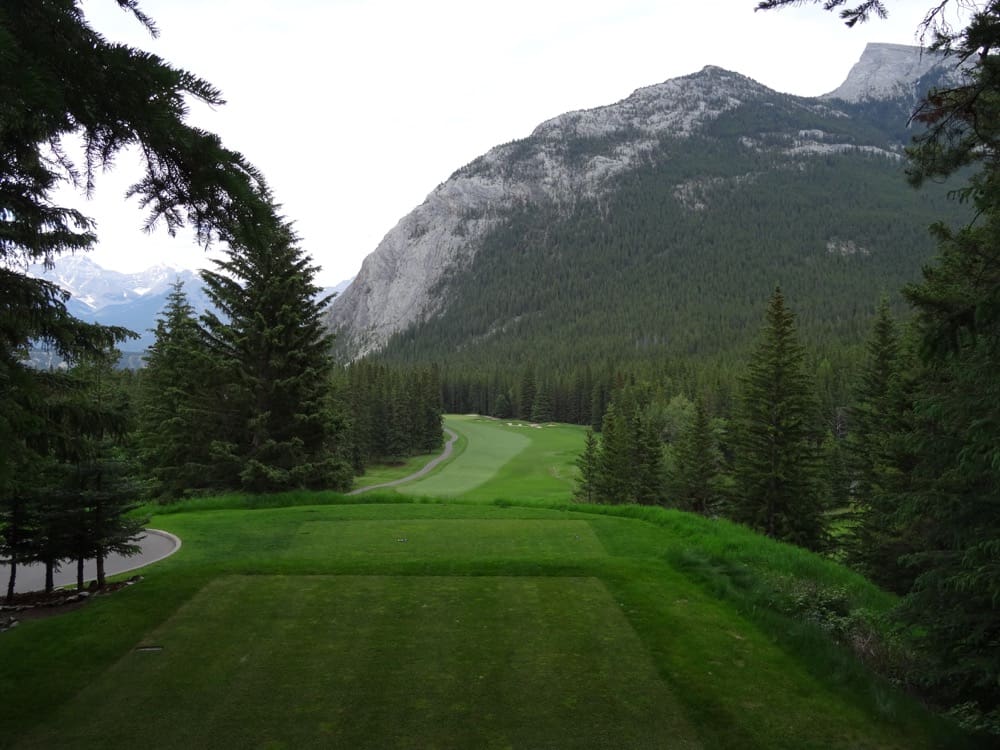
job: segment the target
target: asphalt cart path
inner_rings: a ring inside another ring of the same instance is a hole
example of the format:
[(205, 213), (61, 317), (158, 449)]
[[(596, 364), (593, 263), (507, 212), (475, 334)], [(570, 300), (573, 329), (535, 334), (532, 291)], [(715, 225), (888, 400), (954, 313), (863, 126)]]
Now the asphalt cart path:
[(441, 454), (430, 461), (418, 471), (400, 479), (374, 485), (358, 488), (346, 494), (355, 495), (372, 490), (393, 487), (418, 479), (426, 475), (444, 461), (450, 458), (453, 451), (454, 445), (458, 438), (458, 434), (445, 426), (444, 431), (448, 434), (449, 438), (445, 445)]
[[(161, 560), (175, 553), (181, 546), (181, 539), (167, 532), (154, 529), (146, 529), (137, 540), (140, 550), (139, 554), (129, 557), (116, 554), (109, 555), (105, 560), (105, 574), (110, 576), (131, 571)], [(17, 593), (43, 590), (45, 586), (45, 567), (41, 564), (18, 564), (14, 589)], [(76, 562), (64, 563), (54, 574), (54, 585), (58, 588), (76, 583)], [(84, 580), (89, 581), (96, 579), (96, 561), (87, 559), (84, 566)], [(9, 565), (0, 564), (0, 581), (5, 592), (9, 576)]]

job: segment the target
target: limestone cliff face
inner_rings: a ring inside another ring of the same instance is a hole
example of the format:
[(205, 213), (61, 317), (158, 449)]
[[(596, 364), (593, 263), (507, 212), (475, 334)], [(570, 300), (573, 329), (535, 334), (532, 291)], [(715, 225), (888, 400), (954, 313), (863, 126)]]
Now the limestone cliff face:
[[(472, 261), (482, 235), (497, 225), (514, 205), (541, 200), (569, 206), (580, 197), (598, 195), (609, 178), (631, 168), (664, 137), (684, 138), (697, 131), (703, 124), (745, 102), (773, 92), (746, 77), (710, 66), (698, 73), (637, 90), (625, 100), (609, 106), (563, 114), (539, 125), (528, 138), (499, 146), (459, 170), (397, 224), (366, 259), (355, 281), (333, 304), (327, 321), (352, 357), (359, 357), (382, 347), (391, 335), (442, 310), (447, 301), (442, 289), (448, 272)], [(597, 153), (587, 146), (598, 141), (602, 144)]]
[[(775, 102), (828, 115), (837, 109), (837, 99), (856, 101), (880, 97), (893, 98), (931, 70), (939, 59), (920, 55), (919, 48), (871, 44), (842, 87), (819, 99), (788, 98), (744, 76), (710, 66), (699, 72), (638, 90), (620, 102), (599, 108), (563, 114), (539, 125), (528, 138), (496, 147), (453, 174), (389, 232), (365, 261), (353, 284), (332, 304), (327, 322), (339, 335), (339, 345), (350, 359), (381, 349), (392, 335), (442, 312), (447, 306), (448, 275), (472, 265), (483, 236), (501, 224), (514, 207), (541, 202), (569, 210), (579, 199), (600, 197), (616, 177), (649, 159), (665, 140), (691, 138), (724, 113), (755, 102), (765, 107)], [(789, 134), (749, 132), (744, 141), (749, 148), (777, 150), (789, 161), (858, 148), (818, 129)], [(691, 210), (700, 210), (711, 197), (712, 183), (696, 176), (678, 185), (676, 199)], [(753, 185), (755, 174), (741, 176), (742, 184)]]
[(937, 71), (942, 71), (943, 55), (927, 51), (915, 46), (894, 44), (870, 43), (866, 47), (860, 59), (852, 68), (843, 84), (821, 98), (828, 99), (834, 98), (852, 102), (888, 99), (900, 97), (914, 100), (925, 92), (917, 90), (921, 81), (927, 76)]

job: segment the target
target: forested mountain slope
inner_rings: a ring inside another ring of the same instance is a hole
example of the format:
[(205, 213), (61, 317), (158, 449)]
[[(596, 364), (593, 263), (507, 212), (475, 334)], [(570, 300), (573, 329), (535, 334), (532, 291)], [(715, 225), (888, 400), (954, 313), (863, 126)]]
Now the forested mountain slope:
[(764, 302), (777, 283), (796, 307), (805, 337), (835, 344), (860, 341), (878, 296), (915, 278), (935, 248), (926, 230), (931, 217), (960, 220), (962, 208), (945, 200), (946, 185), (914, 192), (905, 182), (903, 147), (910, 137), (905, 125), (915, 97), (942, 74), (932, 57), (911, 65), (915, 48), (872, 45), (839, 92), (852, 100), (796, 97), (778, 93), (742, 76), (713, 67), (639, 91), (616, 105), (563, 115), (540, 125), (529, 138), (496, 148), (458, 171), (394, 229), (367, 260), (355, 284), (333, 307), (329, 323), (340, 332), (343, 355), (353, 358), (379, 349), (389, 358), (507, 367), (526, 361), (562, 368), (609, 357), (617, 361), (721, 353), (745, 346), (756, 330)]

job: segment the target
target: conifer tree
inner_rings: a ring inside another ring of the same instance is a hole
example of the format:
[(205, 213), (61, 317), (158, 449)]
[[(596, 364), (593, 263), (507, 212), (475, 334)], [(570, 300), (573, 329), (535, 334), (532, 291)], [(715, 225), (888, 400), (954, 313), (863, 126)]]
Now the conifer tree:
[[(4, 113), (0, 121), (0, 374), (0, 505), (10, 510), (0, 525), (3, 537), (19, 549), (30, 540), (22, 535), (17, 504), (28, 499), (33, 480), (49, 470), (61, 439), (60, 420), (84, 406), (67, 404), (59, 416), (48, 404), (61, 375), (31, 370), (26, 361), (29, 347), (42, 343), (70, 364), (98, 357), (131, 335), (123, 329), (85, 323), (73, 317), (66, 308), (67, 294), (55, 284), (29, 276), (25, 270), (32, 262), (52, 266), (60, 254), (89, 250), (97, 240), (93, 222), (80, 211), (56, 204), (55, 187), (65, 183), (91, 191), (97, 171), (111, 166), (121, 151), (133, 147), (143, 160), (143, 173), (129, 191), (146, 211), (147, 229), (164, 222), (171, 233), (188, 224), (202, 243), (223, 237), (234, 220), (250, 224), (270, 214), (263, 178), (242, 156), (225, 148), (216, 135), (186, 123), (188, 100), (222, 104), (220, 92), (190, 72), (173, 68), (157, 56), (124, 45), (110, 43), (90, 27), (78, 0), (5, 3), (0, 16), (0, 46), (5, 68), (0, 84)], [(155, 26), (140, 10), (137, 0), (115, 0), (154, 36)]]
[(614, 504), (625, 504), (633, 501), (633, 444), (630, 419), (627, 414), (620, 413), (618, 404), (612, 402), (606, 409), (603, 420), (597, 474), (596, 494), (599, 502)]
[(536, 392), (536, 384), (533, 366), (528, 365), (524, 370), (520, 382), (518, 394), (518, 418), (528, 420), (532, 419), (532, 414)]
[(53, 493), (66, 517), (62, 522), (66, 546), (60, 558), (96, 559), (98, 587), (105, 586), (104, 562), (109, 554), (133, 555), (140, 551), (136, 541), (146, 521), (131, 514), (138, 506), (138, 488), (134, 480), (136, 470), (125, 448), (132, 426), (132, 408), (127, 395), (120, 386), (111, 366), (117, 355), (83, 361), (69, 372), (74, 387), (65, 390), (53, 410), (58, 426), (58, 439), (52, 443), (52, 456), (58, 462), (59, 474), (57, 484), (46, 489)]
[(648, 505), (661, 504), (664, 499), (664, 481), (663, 448), (658, 431), (644, 410), (635, 406), (631, 420), (631, 434), (633, 443), (632, 476), (632, 488), (631, 497), (636, 503)]
[(936, 266), (926, 268), (924, 281), (905, 290), (918, 312), (917, 325), (924, 348), (923, 365), (913, 391), (914, 411), (906, 441), (915, 448), (906, 491), (899, 496), (901, 518), (919, 536), (906, 560), (917, 575), (902, 612), (922, 630), (935, 658), (930, 680), (949, 701), (969, 703), (1000, 727), (1000, 620), (996, 604), (1000, 599), (1000, 516), (997, 506), (997, 489), (1000, 485), (1000, 297), (1000, 194), (996, 195), (997, 205), (987, 209), (980, 226), (966, 227), (954, 234), (941, 231), (942, 247)]
[(212, 412), (205, 403), (215, 397), (207, 381), (206, 350), (195, 313), (184, 291), (182, 282), (176, 281), (173, 285), (163, 312), (157, 320), (154, 342), (145, 356), (146, 366), (142, 375), (138, 435), (144, 466), (151, 478), (154, 495), (173, 497), (204, 486), (208, 448), (204, 435), (214, 432), (206, 422)]
[(854, 407), (851, 411), (852, 428), (847, 443), (852, 480), (855, 525), (847, 544), (847, 561), (880, 585), (901, 594), (906, 593), (914, 581), (915, 569), (902, 559), (916, 550), (915, 525), (903, 518), (902, 512), (911, 483), (915, 459), (907, 433), (914, 428), (913, 379), (918, 368), (917, 364), (901, 345), (887, 302), (884, 298), (879, 305), (866, 348), (866, 355), (856, 386)]
[(553, 401), (551, 387), (547, 381), (543, 381), (538, 388), (534, 398), (530, 418), (532, 422), (539, 423), (552, 421), (553, 417)]
[(227, 260), (216, 261), (217, 270), (202, 272), (208, 295), (220, 313), (208, 312), (202, 318), (213, 363), (228, 389), (228, 398), (220, 404), (219, 432), (213, 444), (213, 454), (224, 460), (222, 482), (254, 492), (272, 491), (298, 487), (342, 489), (350, 485), (350, 469), (332, 412), (331, 339), (320, 318), (330, 299), (316, 300), (319, 289), (313, 282), (316, 269), (300, 248), (291, 228), (283, 219), (266, 226), (258, 224), (235, 234)]
[(694, 401), (694, 417), (681, 434), (675, 446), (675, 466), (671, 484), (674, 503), (680, 508), (707, 516), (712, 515), (719, 510), (721, 503), (720, 472), (720, 458), (705, 405), (701, 397)]
[(760, 341), (752, 355), (743, 382), (743, 396), (736, 445), (736, 491), (731, 510), (733, 518), (772, 537), (814, 549), (820, 548), (825, 541), (824, 519), (819, 491), (820, 466), (814, 397), (811, 383), (804, 369), (805, 352), (798, 342), (793, 315), (786, 307), (780, 289), (776, 289), (768, 305), (765, 324)]
[(599, 479), (598, 474), (600, 458), (600, 448), (595, 434), (592, 429), (587, 429), (584, 450), (576, 461), (579, 473), (574, 493), (576, 501), (589, 503), (598, 502), (598, 487)]

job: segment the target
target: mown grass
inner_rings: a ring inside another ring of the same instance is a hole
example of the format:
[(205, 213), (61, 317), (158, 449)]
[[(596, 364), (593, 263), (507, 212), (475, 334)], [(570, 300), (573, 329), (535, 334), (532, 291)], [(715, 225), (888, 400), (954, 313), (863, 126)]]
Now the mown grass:
[(445, 423), (466, 441), (463, 452), (426, 478), (398, 487), (399, 493), (412, 496), (460, 497), (468, 501), (490, 501), (500, 498), (555, 500), (568, 500), (572, 494), (576, 472), (575, 461), (584, 444), (585, 429), (576, 425), (553, 424), (534, 425), (526, 421), (493, 419), (484, 417), (449, 415)]
[[(842, 673), (850, 654), (832, 646), (810, 656), (800, 636), (783, 632), (797, 624), (774, 609), (764, 618), (751, 610), (767, 605), (753, 590), (767, 579), (806, 580), (843, 588), (856, 604), (887, 609), (892, 600), (835, 563), (749, 533), (741, 527), (654, 508), (614, 508), (541, 502), (492, 504), (315, 495), (321, 504), (291, 506), (309, 495), (284, 495), (270, 508), (261, 498), (215, 498), (218, 509), (157, 515), (152, 524), (178, 534), (185, 542), (178, 554), (148, 569), (143, 583), (58, 618), (26, 623), (0, 638), (0, 746), (13, 747), (165, 747), (198, 746), (210, 738), (214, 747), (519, 747), (906, 748), (962, 746), (965, 739), (864, 670)], [(163, 645), (162, 652), (135, 652), (140, 645)]]
[[(219, 748), (332, 746), (356, 748), (497, 747), (610, 747), (609, 729), (615, 728), (617, 747), (657, 748), (668, 735), (678, 738), (677, 747), (699, 747), (693, 731), (606, 588), (594, 578), (317, 576), (224, 576), (215, 579), (144, 640), (143, 647), (162, 651), (131, 651), (82, 691), (60, 713), (60, 722), (38, 729), (19, 746), (47, 748), (64, 741), (78, 748), (145, 747), (150, 737), (161, 747), (202, 747), (207, 736)], [(141, 724), (131, 716), (137, 709), (147, 716)], [(88, 721), (98, 711), (101, 722)]]

